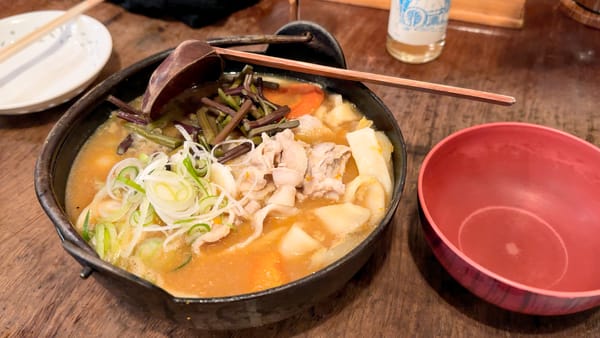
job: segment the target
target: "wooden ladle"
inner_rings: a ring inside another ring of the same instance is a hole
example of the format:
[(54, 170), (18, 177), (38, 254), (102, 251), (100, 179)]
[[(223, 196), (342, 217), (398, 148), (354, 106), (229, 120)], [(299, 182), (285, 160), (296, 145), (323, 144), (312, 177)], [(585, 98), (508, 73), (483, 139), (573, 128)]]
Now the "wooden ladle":
[(184, 90), (198, 83), (218, 79), (223, 70), (223, 59), (243, 62), (304, 73), (346, 80), (366, 82), (463, 98), (503, 105), (511, 105), (515, 103), (515, 98), (508, 96), (487, 92), (402, 78), (325, 66), (306, 62), (279, 58), (236, 50), (214, 47), (203, 41), (195, 40), (188, 40), (181, 43), (161, 64), (153, 73), (142, 101), (142, 112), (154, 119), (160, 115), (161, 108), (172, 98)]

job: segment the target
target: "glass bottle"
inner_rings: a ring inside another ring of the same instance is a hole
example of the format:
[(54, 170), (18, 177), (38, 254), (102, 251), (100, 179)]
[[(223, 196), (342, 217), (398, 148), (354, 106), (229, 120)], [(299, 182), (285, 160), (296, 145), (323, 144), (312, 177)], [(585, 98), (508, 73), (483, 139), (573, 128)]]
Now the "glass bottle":
[(450, 7), (450, 0), (391, 0), (386, 48), (393, 57), (404, 62), (417, 64), (428, 62), (438, 57), (442, 51), (445, 41), (446, 30), (448, 21), (448, 14)]

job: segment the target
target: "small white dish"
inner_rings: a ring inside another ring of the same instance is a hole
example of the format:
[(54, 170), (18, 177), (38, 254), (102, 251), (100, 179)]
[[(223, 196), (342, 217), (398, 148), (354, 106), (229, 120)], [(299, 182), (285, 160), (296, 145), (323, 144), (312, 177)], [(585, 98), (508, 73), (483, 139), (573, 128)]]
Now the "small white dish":
[[(35, 112), (47, 109), (67, 101), (85, 89), (98, 75), (109, 59), (112, 49), (112, 39), (106, 27), (96, 20), (88, 16), (80, 15), (64, 25), (54, 30), (39, 40), (31, 44), (0, 64), (0, 115), (14, 115)], [(32, 31), (64, 13), (64, 11), (36, 11), (5, 18), (0, 20), (0, 48), (7, 46)]]

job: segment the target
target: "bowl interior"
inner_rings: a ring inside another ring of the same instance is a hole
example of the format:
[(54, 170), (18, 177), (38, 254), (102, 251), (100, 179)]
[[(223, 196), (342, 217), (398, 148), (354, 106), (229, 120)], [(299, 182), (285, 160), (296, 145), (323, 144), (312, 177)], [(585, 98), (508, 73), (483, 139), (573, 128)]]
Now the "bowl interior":
[(419, 179), (419, 199), (427, 219), (442, 239), (462, 257), (493, 274), (529, 287), (558, 291), (587, 291), (600, 289), (600, 271), (596, 269), (595, 259), (600, 253), (600, 174), (597, 170), (600, 166), (600, 151), (591, 144), (562, 132), (540, 126), (516, 123), (498, 123), (473, 127), (452, 135), (441, 142), (432, 150), (423, 163)]

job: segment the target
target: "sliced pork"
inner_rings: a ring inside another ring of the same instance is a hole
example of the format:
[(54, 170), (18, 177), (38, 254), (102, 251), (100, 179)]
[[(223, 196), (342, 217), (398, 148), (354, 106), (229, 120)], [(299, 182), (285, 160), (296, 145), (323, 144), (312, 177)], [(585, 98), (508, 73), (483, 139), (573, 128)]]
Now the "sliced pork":
[(322, 197), (334, 200), (338, 200), (344, 193), (345, 187), (342, 181), (347, 162), (351, 155), (350, 147), (327, 142), (316, 144), (310, 149), (308, 159), (309, 163), (309, 167), (304, 181), (302, 193), (305, 197)]

